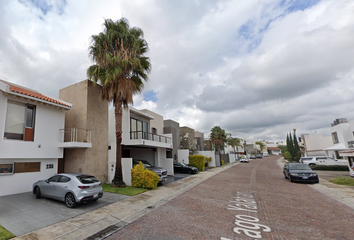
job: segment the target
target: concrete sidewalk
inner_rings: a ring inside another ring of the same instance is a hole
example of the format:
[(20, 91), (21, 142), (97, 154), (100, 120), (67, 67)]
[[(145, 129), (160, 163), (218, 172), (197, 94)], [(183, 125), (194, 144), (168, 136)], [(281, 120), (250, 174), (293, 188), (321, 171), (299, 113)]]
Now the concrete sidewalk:
[(187, 177), (158, 188), (158, 189), (146, 192), (140, 194), (106, 206), (81, 215), (37, 230), (30, 233), (13, 238), (16, 240), (25, 240), (34, 239), (39, 240), (58, 239), (62, 240), (67, 239), (99, 239), (117, 230), (138, 219), (153, 209), (159, 206), (182, 193), (194, 187), (205, 180), (237, 164), (233, 163), (216, 168)]

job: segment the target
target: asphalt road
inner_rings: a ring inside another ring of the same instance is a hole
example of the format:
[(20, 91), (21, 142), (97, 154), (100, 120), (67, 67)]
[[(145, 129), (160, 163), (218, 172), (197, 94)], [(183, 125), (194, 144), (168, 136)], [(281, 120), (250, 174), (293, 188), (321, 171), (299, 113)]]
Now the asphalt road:
[(252, 160), (248, 163), (244, 163), (236, 165), (203, 182), (195, 187), (162, 205), (107, 238), (108, 239), (152, 239), (156, 240), (163, 239), (221, 239), (225, 240), (232, 239), (315, 239), (327, 240), (340, 239), (354, 239), (354, 229), (353, 224), (354, 210), (329, 197), (322, 194), (306, 184), (292, 183), (284, 179), (281, 169), (277, 163), (278, 156), (271, 156), (266, 158)]

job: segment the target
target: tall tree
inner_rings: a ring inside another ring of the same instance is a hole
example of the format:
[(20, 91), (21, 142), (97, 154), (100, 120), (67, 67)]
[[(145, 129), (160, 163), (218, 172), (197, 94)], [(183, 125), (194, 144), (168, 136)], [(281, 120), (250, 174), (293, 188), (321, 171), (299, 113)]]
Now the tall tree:
[(263, 152), (263, 148), (264, 150), (266, 146), (262, 141), (256, 141), (255, 144), (260, 146), (260, 151)]
[(112, 181), (112, 187), (126, 187), (122, 177), (121, 154), (122, 128), (122, 120), (123, 108), (127, 108), (129, 104), (133, 104), (133, 95), (142, 91), (144, 85), (144, 81), (148, 81), (148, 74), (151, 70), (151, 66), (149, 58), (145, 56), (148, 50), (148, 45), (144, 38), (143, 31), (139, 28), (135, 27), (131, 28), (127, 19), (123, 18), (116, 21), (109, 19), (105, 19), (103, 26), (103, 31), (97, 35), (93, 35), (91, 39), (91, 44), (89, 48), (89, 54), (94, 64), (87, 69), (87, 75), (90, 80), (100, 84), (102, 88), (100, 96), (101, 100), (105, 100), (113, 103), (115, 110), (116, 148), (116, 162), (115, 175)]
[(218, 149), (220, 160), (220, 166), (222, 165), (221, 156), (221, 150), (224, 146), (227, 141), (227, 135), (224, 129), (221, 129), (220, 126), (216, 126), (211, 129), (211, 131), (210, 138), (214, 146)]
[(294, 151), (294, 155), (293, 157), (294, 161), (299, 161), (299, 160), (301, 156), (301, 151), (299, 146), (297, 137), (296, 136), (296, 129), (293, 129), (293, 135)]
[(230, 137), (228, 138), (227, 139), (227, 144), (233, 147), (235, 152), (236, 152), (235, 157), (237, 154), (237, 159), (239, 159), (238, 147), (241, 147), (242, 145), (242, 140), (239, 138)]

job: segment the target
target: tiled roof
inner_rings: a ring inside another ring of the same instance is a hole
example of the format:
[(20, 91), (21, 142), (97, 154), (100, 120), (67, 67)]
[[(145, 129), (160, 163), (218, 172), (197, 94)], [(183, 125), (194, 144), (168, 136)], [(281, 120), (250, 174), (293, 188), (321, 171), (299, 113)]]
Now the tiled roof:
[(67, 107), (71, 107), (71, 106), (65, 103), (49, 97), (37, 92), (36, 91), (20, 87), (17, 84), (16, 86), (11, 84), (11, 83), (4, 81), (3, 81), (5, 84), (9, 86), (10, 93), (11, 92), (17, 93), (23, 95), (24, 95), (35, 98), (40, 99), (44, 101), (50, 102), (52, 103), (61, 105)]
[(282, 150), (280, 148), (276, 147), (268, 147), (267, 150)]

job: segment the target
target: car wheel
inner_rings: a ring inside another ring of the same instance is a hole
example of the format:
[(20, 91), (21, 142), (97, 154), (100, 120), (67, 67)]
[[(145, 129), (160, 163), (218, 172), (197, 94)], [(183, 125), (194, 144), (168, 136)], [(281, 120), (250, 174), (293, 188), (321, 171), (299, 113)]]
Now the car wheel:
[(74, 196), (72, 193), (67, 193), (65, 197), (65, 202), (66, 206), (70, 208), (74, 208), (77, 204)]
[(35, 188), (35, 194), (37, 199), (39, 199), (41, 196), (41, 192), (39, 187), (37, 185)]
[(293, 181), (290, 175), (289, 176), (288, 178), (290, 182), (294, 182)]
[(289, 179), (288, 178), (284, 172), (284, 175), (285, 179)]

